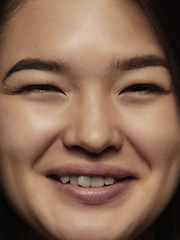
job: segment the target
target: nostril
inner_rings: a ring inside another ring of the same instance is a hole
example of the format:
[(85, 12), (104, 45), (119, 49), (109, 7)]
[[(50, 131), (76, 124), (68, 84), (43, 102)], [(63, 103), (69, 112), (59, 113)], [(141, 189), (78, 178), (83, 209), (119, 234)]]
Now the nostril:
[(107, 148), (113, 148), (117, 149), (121, 148), (122, 144), (122, 137), (121, 132), (117, 131), (118, 130), (114, 127), (116, 129), (110, 129), (109, 125), (99, 130), (96, 126), (94, 127), (93, 128), (93, 124), (90, 123), (85, 126), (81, 126), (79, 122), (77, 126), (71, 126), (66, 130), (62, 136), (62, 140), (64, 145), (68, 148), (71, 148), (76, 146), (84, 149), (88, 151), (89, 152), (98, 153), (102, 152)]

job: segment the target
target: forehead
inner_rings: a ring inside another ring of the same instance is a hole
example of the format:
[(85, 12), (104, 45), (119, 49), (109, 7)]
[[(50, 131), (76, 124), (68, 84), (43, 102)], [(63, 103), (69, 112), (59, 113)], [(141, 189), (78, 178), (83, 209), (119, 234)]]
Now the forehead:
[(102, 52), (111, 59), (120, 56), (125, 57), (147, 54), (159, 55), (164, 58), (164, 53), (155, 30), (146, 16), (145, 16), (136, 2), (131, 0), (78, 0), (34, 0), (25, 2), (20, 10), (9, 22), (8, 30), (5, 39), (4, 43), (6, 47), (2, 49), (0, 61), (4, 55), (4, 58), (10, 59), (9, 65), (17, 61), (28, 57), (31, 58), (57, 58), (60, 56), (71, 61), (73, 57), (72, 54), (80, 56), (85, 52), (94, 59), (93, 53)]

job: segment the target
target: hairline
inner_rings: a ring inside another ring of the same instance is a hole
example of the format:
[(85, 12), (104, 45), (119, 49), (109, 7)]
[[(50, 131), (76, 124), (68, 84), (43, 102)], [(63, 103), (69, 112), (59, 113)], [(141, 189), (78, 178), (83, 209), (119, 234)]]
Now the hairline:
[(13, 20), (24, 5), (28, 0), (12, 0), (10, 1), (9, 2), (9, 6), (7, 6), (6, 14), (4, 14), (4, 19), (1, 20), (0, 25), (0, 49), (3, 45), (3, 43), (5, 39), (5, 35), (6, 35), (9, 29), (8, 26), (9, 25), (12, 20), (13, 22)]

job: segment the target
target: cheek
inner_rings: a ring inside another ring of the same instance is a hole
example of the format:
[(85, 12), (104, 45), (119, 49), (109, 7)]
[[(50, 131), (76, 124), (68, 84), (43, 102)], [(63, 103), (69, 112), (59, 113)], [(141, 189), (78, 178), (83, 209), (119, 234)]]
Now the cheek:
[(173, 182), (171, 181), (178, 181), (179, 177), (180, 169), (180, 118), (175, 101), (170, 100), (162, 104), (157, 104), (150, 108), (142, 109), (139, 112), (136, 108), (136, 111), (131, 113), (124, 121), (125, 122), (124, 129), (126, 129), (126, 136), (133, 149), (135, 149), (141, 161), (147, 164), (151, 174), (150, 175), (154, 181), (161, 181), (160, 186), (163, 182), (168, 184)]
[[(7, 100), (5, 104), (0, 105), (5, 106), (2, 110), (0, 114), (1, 121), (0, 132), (0, 167), (1, 178), (8, 176), (13, 175), (25, 172), (29, 168), (33, 168), (33, 165), (52, 143), (59, 133), (65, 122), (63, 118), (59, 117), (57, 122), (57, 111), (52, 110), (47, 111), (40, 106), (35, 108), (34, 105), (29, 104), (21, 104), (20, 102), (16, 102), (11, 101), (9, 105)], [(60, 117), (64, 113), (60, 112)]]
[(16, 210), (16, 206), (20, 206), (24, 209), (29, 209), (26, 205), (29, 201), (29, 196), (33, 195), (35, 192), (39, 192), (40, 196), (44, 194), (41, 189), (43, 189), (42, 178), (36, 170), (35, 165), (42, 155), (59, 135), (59, 131), (63, 128), (64, 121), (60, 118), (57, 119), (57, 115), (61, 115), (64, 113), (48, 109), (49, 111), (40, 106), (36, 107), (32, 104), (25, 104), (18, 101), (6, 101), (3, 105), (3, 97), (2, 99), (0, 107), (2, 111), (0, 111), (0, 117), (1, 121), (0, 130), (0, 183), (2, 191), (12, 203)]

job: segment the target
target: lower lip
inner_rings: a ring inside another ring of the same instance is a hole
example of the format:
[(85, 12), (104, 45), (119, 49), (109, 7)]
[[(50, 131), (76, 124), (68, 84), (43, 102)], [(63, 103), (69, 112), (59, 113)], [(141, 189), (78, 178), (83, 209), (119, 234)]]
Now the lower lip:
[(68, 195), (70, 197), (86, 204), (93, 205), (98, 205), (107, 203), (111, 201), (124, 195), (128, 190), (132, 184), (134, 179), (132, 178), (126, 179), (115, 183), (115, 184), (97, 188), (88, 188), (77, 186), (70, 184), (64, 184), (51, 178), (49, 178), (49, 179), (57, 191), (61, 192), (60, 193)]

